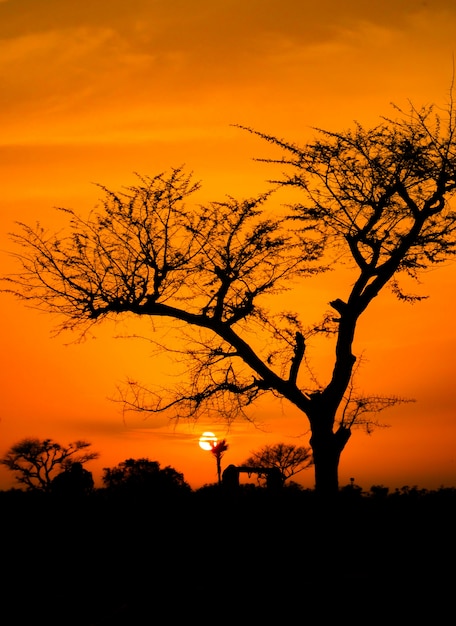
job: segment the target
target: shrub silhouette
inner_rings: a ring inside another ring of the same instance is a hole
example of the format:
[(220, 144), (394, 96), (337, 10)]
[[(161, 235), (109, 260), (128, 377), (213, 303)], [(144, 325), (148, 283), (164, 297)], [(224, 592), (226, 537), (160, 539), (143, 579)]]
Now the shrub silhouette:
[(189, 494), (192, 490), (190, 486), (185, 480), (183, 475), (171, 466), (161, 467), (159, 462), (143, 458), (137, 459), (129, 458), (112, 468), (104, 468), (102, 478), (103, 483), (109, 494), (131, 497), (164, 497)]

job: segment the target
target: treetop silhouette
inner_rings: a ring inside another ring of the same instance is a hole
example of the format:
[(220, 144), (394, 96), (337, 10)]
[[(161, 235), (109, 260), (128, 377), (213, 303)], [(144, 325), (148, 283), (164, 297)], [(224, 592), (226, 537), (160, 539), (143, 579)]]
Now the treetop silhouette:
[[(71, 468), (75, 469), (74, 475), (85, 473), (83, 465), (92, 460), (99, 458), (99, 453), (87, 450), (92, 445), (85, 441), (79, 440), (64, 446), (50, 439), (25, 438), (12, 446), (0, 460), (0, 463), (14, 473), (17, 482), (25, 486), (28, 490), (50, 492), (57, 477), (66, 472), (71, 474)], [(57, 482), (56, 488), (66, 478), (60, 478)]]
[(254, 467), (277, 468), (280, 472), (283, 483), (302, 471), (309, 468), (313, 463), (312, 454), (310, 448), (303, 446), (297, 446), (281, 442), (273, 445), (266, 445), (256, 451), (252, 452), (248, 458), (242, 465), (248, 467)]
[(159, 462), (144, 458), (135, 459), (129, 458), (113, 467), (103, 469), (102, 481), (108, 491), (129, 496), (145, 496), (170, 495), (178, 493), (186, 494), (191, 492), (191, 488), (185, 480), (184, 475), (169, 465), (162, 468)]

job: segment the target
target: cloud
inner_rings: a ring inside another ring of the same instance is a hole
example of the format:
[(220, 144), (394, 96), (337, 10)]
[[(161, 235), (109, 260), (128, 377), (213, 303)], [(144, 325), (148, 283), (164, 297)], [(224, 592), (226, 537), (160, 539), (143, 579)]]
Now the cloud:
[[(197, 0), (189, 7), (185, 0), (150, 2), (146, 0), (99, 2), (81, 0), (77, 3), (63, 3), (56, 0), (22, 0), (20, 12), (15, 2), (2, 2), (0, 8), (0, 67), (3, 83), (0, 101), (5, 129), (4, 142), (79, 142), (97, 138), (102, 141), (131, 137), (155, 139), (187, 132), (188, 139), (209, 127), (211, 120), (246, 121), (255, 117), (263, 104), (273, 108), (275, 102), (296, 108), (298, 102), (328, 99), (329, 94), (344, 94), (354, 98), (366, 92), (385, 89), (378, 77), (382, 68), (402, 62), (411, 63), (407, 71), (411, 75), (424, 60), (422, 41), (435, 38), (436, 50), (442, 28), (450, 29), (456, 9), (451, 1), (439, 0), (429, 5), (411, 0), (364, 3), (354, 0), (340, 3), (333, 0), (299, 3), (294, 0), (209, 1)], [(412, 39), (419, 34), (418, 43)]]

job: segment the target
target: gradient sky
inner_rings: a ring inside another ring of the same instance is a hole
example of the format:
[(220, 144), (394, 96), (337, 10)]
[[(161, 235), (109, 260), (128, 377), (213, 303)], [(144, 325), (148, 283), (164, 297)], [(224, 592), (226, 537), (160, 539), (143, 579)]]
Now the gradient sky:
[[(242, 197), (264, 191), (270, 171), (255, 161), (268, 147), (233, 126), (238, 123), (302, 144), (313, 136), (313, 126), (342, 131), (356, 120), (368, 126), (393, 113), (390, 103), (447, 106), (452, 79), (456, 37), (456, 5), (454, 0), (167, 0), (0, 0), (0, 105), (2, 130), (0, 134), (0, 245), (2, 274), (14, 269), (8, 235), (17, 220), (57, 229), (64, 223), (53, 207), (62, 206), (87, 214), (101, 195), (93, 182), (118, 190), (134, 181), (135, 171), (148, 176), (184, 163), (203, 183), (204, 198), (220, 201), (226, 194)], [(98, 482), (102, 468), (143, 456), (177, 468), (194, 488), (216, 480), (215, 461), (196, 444), (202, 431), (211, 429), (230, 443), (222, 464), (239, 463), (265, 443), (308, 444), (307, 421), (288, 406), (272, 401), (258, 407), (253, 414), (261, 429), (240, 421), (227, 433), (221, 424), (171, 425), (166, 417), (122, 416), (120, 405), (112, 401), (117, 386), (130, 376), (151, 385), (174, 366), (167, 358), (153, 359), (149, 343), (115, 337), (149, 329), (132, 319), (100, 327), (93, 339), (75, 345), (73, 336), (52, 336), (58, 320), (25, 307), (8, 295), (2, 294), (0, 334), (2, 360), (0, 424), (0, 455), (23, 437), (50, 437), (64, 445), (76, 439), (87, 439), (100, 454), (100, 460), (87, 465)], [(430, 488), (456, 485), (456, 398), (454, 393), (456, 330), (454, 322), (456, 265), (448, 265), (425, 274), (421, 288), (431, 298), (413, 306), (400, 304), (386, 293), (380, 296), (361, 322), (355, 348), (364, 359), (360, 381), (364, 392), (414, 398), (415, 402), (397, 406), (380, 416), (391, 427), (375, 431), (371, 436), (355, 431), (340, 461), (340, 482), (345, 485), (352, 476), (365, 490), (376, 484)], [(312, 292), (316, 310), (324, 311), (328, 300), (345, 296), (343, 280), (334, 276), (323, 279)], [(14, 485), (11, 474), (0, 468), (0, 489)], [(313, 472), (302, 473), (301, 483), (313, 487)], [(324, 368), (325, 350), (316, 359)]]

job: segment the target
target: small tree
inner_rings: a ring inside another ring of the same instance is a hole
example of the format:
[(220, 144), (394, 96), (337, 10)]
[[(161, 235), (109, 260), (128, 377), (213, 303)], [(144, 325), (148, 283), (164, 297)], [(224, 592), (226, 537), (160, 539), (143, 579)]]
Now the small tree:
[(82, 462), (74, 462), (62, 472), (54, 477), (51, 483), (51, 490), (54, 495), (69, 498), (85, 496), (92, 492), (94, 487), (94, 482), (92, 473), (83, 468)]
[(303, 446), (295, 446), (291, 444), (280, 443), (272, 445), (267, 445), (252, 454), (242, 465), (249, 467), (256, 467), (275, 468), (279, 469), (281, 474), (283, 483), (298, 473), (303, 471), (311, 467), (313, 463), (311, 449)]
[(214, 442), (211, 446), (211, 454), (215, 457), (216, 461), (217, 474), (218, 480), (218, 484), (220, 485), (222, 480), (221, 467), (221, 460), (224, 454), (228, 449), (229, 447), (225, 439)]
[(102, 482), (108, 490), (115, 494), (123, 494), (129, 496), (148, 496), (180, 494), (190, 493), (191, 487), (184, 479), (184, 475), (170, 466), (161, 468), (159, 463), (146, 458), (134, 459), (130, 458), (111, 468), (103, 468)]
[(99, 453), (86, 451), (92, 445), (84, 441), (75, 441), (64, 447), (50, 439), (41, 440), (36, 438), (26, 438), (11, 447), (9, 451), (0, 459), (0, 463), (15, 473), (15, 480), (30, 490), (49, 492), (52, 487), (53, 478), (63, 471), (70, 469), (73, 464), (78, 463), (82, 465), (92, 460), (99, 458)]

